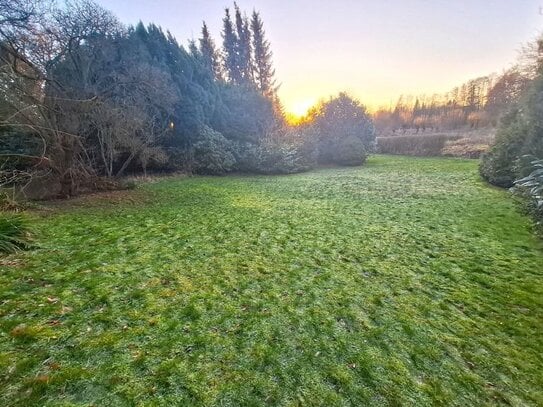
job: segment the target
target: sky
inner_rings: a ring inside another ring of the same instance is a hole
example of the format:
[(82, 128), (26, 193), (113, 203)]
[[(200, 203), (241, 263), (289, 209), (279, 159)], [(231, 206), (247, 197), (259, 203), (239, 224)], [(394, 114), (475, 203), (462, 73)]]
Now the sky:
[[(359, 99), (370, 109), (394, 104), (401, 94), (408, 95), (443, 93), (468, 80), (495, 72), (499, 73), (513, 64), (522, 45), (536, 37), (543, 29), (543, 0), (337, 0), (333, 1), (285, 0), (237, 0), (238, 5), (249, 14), (255, 9), (261, 13), (267, 35), (272, 47), (280, 98), (287, 112), (300, 115), (319, 100), (344, 91)], [(123, 23), (132, 24), (153, 22), (168, 30), (185, 45), (190, 38), (199, 38), (202, 21), (206, 21), (217, 44), (221, 43), (220, 33), (225, 7), (233, 7), (233, 2), (222, 0), (96, 0), (103, 6), (116, 14)]]

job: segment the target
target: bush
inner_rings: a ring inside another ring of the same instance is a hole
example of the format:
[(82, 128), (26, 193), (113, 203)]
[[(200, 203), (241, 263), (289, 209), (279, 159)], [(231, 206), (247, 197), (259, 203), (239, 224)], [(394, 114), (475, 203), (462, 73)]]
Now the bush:
[(234, 169), (235, 159), (231, 151), (231, 147), (230, 142), (219, 133), (208, 127), (203, 127), (199, 132), (197, 141), (194, 144), (192, 149), (193, 155), (193, 163), (192, 168), (193, 172), (199, 174), (218, 175), (226, 173)]
[(515, 192), (526, 199), (527, 204), (526, 206), (528, 211), (534, 218), (539, 231), (543, 232), (543, 159), (533, 159), (536, 157), (529, 157), (531, 160), (531, 167), (532, 171), (527, 176), (515, 181), (515, 186), (513, 190)]
[(265, 143), (259, 147), (259, 160), (257, 172), (268, 174), (285, 174), (306, 171), (312, 167), (310, 160), (304, 156), (301, 147), (293, 144), (281, 143), (275, 143)]
[(246, 173), (256, 172), (259, 167), (259, 148), (256, 144), (250, 143), (233, 143), (232, 149), (235, 160), (235, 165), (234, 169), (239, 172)]
[(314, 160), (311, 155), (311, 151), (306, 151), (305, 145), (300, 143), (293, 143), (269, 141), (270, 142), (263, 142), (259, 145), (248, 143), (241, 143), (236, 145), (234, 152), (236, 159), (236, 170), (241, 172), (269, 174), (282, 174), (295, 173), (310, 170), (314, 165)]
[(500, 187), (511, 187), (516, 179), (521, 178), (527, 174), (522, 173), (522, 157), (528, 155), (543, 157), (543, 75), (533, 82), (531, 87), (522, 98), (518, 106), (508, 113), (501, 121), (496, 137), (496, 141), (487, 154), (483, 155), (480, 165), (480, 174), (489, 182)]
[(28, 247), (30, 242), (30, 236), (27, 223), (22, 216), (4, 213), (0, 213), (0, 253), (11, 253), (21, 249), (24, 249)]
[(444, 148), (447, 142), (457, 140), (461, 138), (461, 136), (452, 134), (434, 134), (432, 135), (412, 135), (385, 137), (381, 137), (377, 138), (377, 144), (379, 152), (386, 154), (392, 154), (416, 156), (441, 156)]
[(479, 169), (481, 176), (494, 185), (506, 188), (513, 186), (514, 180), (519, 178), (517, 171), (519, 159), (523, 154), (524, 147), (529, 130), (526, 122), (522, 117), (522, 113), (517, 108), (507, 114), (502, 120), (496, 136), (496, 140), (487, 153), (482, 155)]
[(338, 96), (313, 108), (308, 114), (307, 118), (309, 123), (305, 131), (309, 137), (315, 140), (316, 150), (318, 154), (318, 162), (322, 164), (359, 165), (365, 161), (367, 153), (373, 149), (375, 140), (375, 131), (372, 120), (368, 115), (364, 106), (358, 101), (341, 92)]
[(365, 161), (367, 157), (367, 153), (364, 144), (360, 138), (351, 135), (343, 139), (339, 140), (332, 154), (332, 161), (340, 165), (353, 166), (362, 165)]
[(177, 147), (172, 147), (167, 150), (168, 157), (168, 161), (164, 168), (167, 171), (171, 172), (175, 172), (190, 173), (192, 170), (192, 154), (189, 148)]

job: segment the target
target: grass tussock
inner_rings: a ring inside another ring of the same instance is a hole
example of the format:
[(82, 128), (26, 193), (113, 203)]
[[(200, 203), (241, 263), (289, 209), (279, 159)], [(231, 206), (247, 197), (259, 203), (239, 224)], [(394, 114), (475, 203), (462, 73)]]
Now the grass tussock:
[(446, 156), (469, 158), (477, 159), (478, 158), (489, 149), (489, 144), (479, 143), (475, 142), (468, 138), (459, 138), (461, 139), (447, 141), (441, 151), (441, 155)]
[(140, 187), (155, 199), (138, 203), (58, 207), (46, 215), (35, 215), (35, 225), (40, 235), (40, 249), (16, 254), (21, 266), (0, 268), (0, 405), (21, 406), (66, 405), (308, 406), (459, 405), (543, 405), (541, 324), (543, 320), (543, 253), (540, 242), (530, 233), (530, 220), (518, 213), (506, 192), (486, 186), (476, 175), (476, 163), (470, 160), (373, 156), (363, 168), (325, 169), (309, 173), (277, 177), (263, 176), (202, 177), (163, 180)]
[(0, 254), (12, 253), (24, 249), (28, 247), (30, 243), (30, 235), (28, 223), (22, 215), (5, 212), (0, 212)]

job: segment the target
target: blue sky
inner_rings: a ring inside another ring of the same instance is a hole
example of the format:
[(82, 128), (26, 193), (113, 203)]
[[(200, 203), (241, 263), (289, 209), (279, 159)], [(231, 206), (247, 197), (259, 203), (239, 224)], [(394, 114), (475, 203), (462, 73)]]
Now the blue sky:
[[(272, 44), (277, 80), (281, 83), (280, 96), (288, 111), (299, 113), (320, 98), (346, 90), (371, 107), (388, 104), (395, 101), (400, 94), (414, 94), (443, 92), (469, 79), (505, 69), (513, 63), (522, 44), (536, 37), (543, 26), (543, 15), (539, 14), (543, 0), (385, 0), (377, 1), (357, 0), (316, 1), (300, 0), (239, 0), (238, 5), (249, 13), (255, 8), (261, 12), (269, 40)], [(170, 30), (182, 44), (191, 38), (198, 38), (202, 20), (207, 22), (218, 44), (221, 40), (220, 36), (221, 22), (225, 7), (232, 7), (233, 2), (218, 0), (185, 1), (163, 0), (147, 1), (97, 0), (100, 4), (112, 11), (125, 23), (154, 22)]]

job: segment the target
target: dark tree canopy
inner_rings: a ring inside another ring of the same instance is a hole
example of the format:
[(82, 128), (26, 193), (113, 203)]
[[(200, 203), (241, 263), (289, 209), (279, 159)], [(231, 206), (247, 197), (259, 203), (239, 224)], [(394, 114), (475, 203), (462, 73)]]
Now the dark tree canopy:
[(248, 84), (253, 82), (253, 63), (251, 39), (251, 35), (248, 18), (242, 15), (241, 11), (235, 2), (235, 21), (237, 37), (236, 49), (238, 69), (241, 83), (244, 84)]
[(230, 15), (230, 11), (227, 7), (225, 10), (225, 15), (223, 19), (223, 29), (222, 33), (223, 43), (223, 51), (222, 55), (224, 71), (226, 75), (226, 79), (232, 83), (237, 84), (242, 84), (242, 74), (240, 69), (238, 52), (239, 46), (239, 40)]
[(209, 71), (213, 73), (215, 79), (219, 81), (223, 79), (221, 63), (220, 62), (220, 57), (217, 50), (214, 42), (210, 34), (207, 26), (205, 22), (203, 22), (201, 34), (202, 36), (199, 40), (199, 50), (202, 56), (203, 64)]
[(264, 25), (259, 13), (254, 11), (250, 20), (234, 2), (234, 16), (226, 8), (222, 31), (222, 50), (217, 48), (205, 21), (198, 40), (189, 41), (185, 49), (168, 31), (154, 24), (125, 26), (110, 12), (90, 0), (77, 0), (61, 7), (31, 0), (27, 2), (0, 2), (0, 136), (3, 146), (0, 155), (10, 158), (0, 170), (0, 185), (16, 186), (33, 180), (36, 173), (49, 178), (53, 184), (51, 191), (63, 196), (73, 195), (80, 189), (94, 184), (97, 177), (118, 177), (129, 172), (181, 170), (217, 174), (234, 170), (279, 173), (300, 171), (314, 166), (316, 151), (320, 161), (351, 165), (361, 163), (370, 147), (373, 135), (371, 124), (362, 106), (344, 94), (319, 107), (314, 113), (312, 129), (317, 131), (317, 137), (307, 137), (286, 128), (276, 93), (271, 47), (265, 36)]

